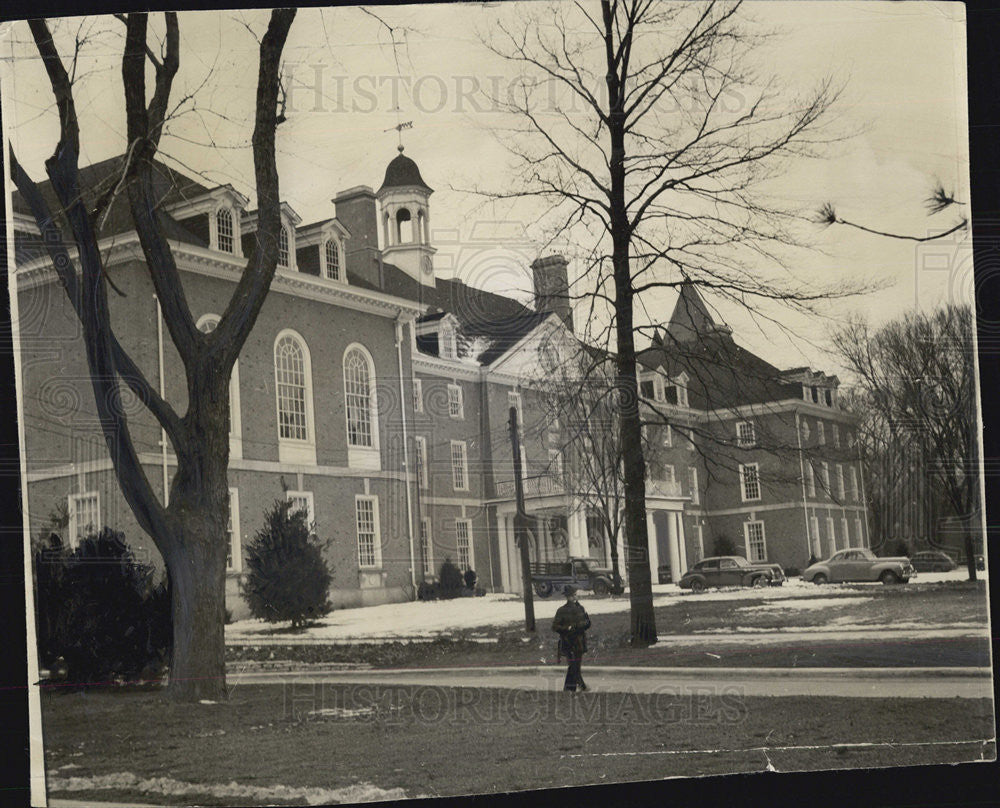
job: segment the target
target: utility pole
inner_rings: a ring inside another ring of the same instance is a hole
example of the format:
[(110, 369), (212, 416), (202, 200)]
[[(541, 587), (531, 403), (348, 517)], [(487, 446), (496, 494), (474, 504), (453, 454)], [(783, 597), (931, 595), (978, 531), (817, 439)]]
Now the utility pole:
[(520, 440), (516, 406), (511, 406), (509, 412), (509, 428), (512, 446), (515, 490), (516, 513), (514, 519), (515, 541), (520, 550), (523, 596), (525, 612), (525, 629), (530, 632), (535, 631), (535, 622), (532, 593), (528, 536), (532, 520), (525, 511), (522, 476)]

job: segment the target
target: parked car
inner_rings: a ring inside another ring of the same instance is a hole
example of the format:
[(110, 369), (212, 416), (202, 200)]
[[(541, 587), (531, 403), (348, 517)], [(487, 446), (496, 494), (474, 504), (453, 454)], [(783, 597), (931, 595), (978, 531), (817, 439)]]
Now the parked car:
[(719, 556), (706, 558), (692, 566), (678, 581), (678, 586), (698, 593), (709, 587), (738, 586), (751, 586), (755, 587), (780, 586), (786, 579), (782, 569), (779, 565), (767, 563), (752, 563), (742, 556)]
[(871, 550), (864, 548), (842, 550), (832, 555), (829, 559), (812, 564), (803, 571), (802, 579), (817, 584), (824, 584), (830, 582), (855, 582), (880, 581), (885, 584), (905, 583), (916, 574), (909, 557), (876, 557)]
[(953, 558), (944, 552), (938, 551), (922, 551), (913, 555), (911, 559), (912, 564), (915, 570), (919, 572), (948, 572), (956, 569), (956, 564)]
[(531, 570), (531, 579), (536, 593), (541, 597), (548, 597), (554, 593), (561, 593), (568, 584), (579, 590), (589, 590), (601, 596), (615, 592), (612, 573), (608, 570), (591, 567), (587, 558), (572, 558), (564, 562), (532, 562), (530, 566)]

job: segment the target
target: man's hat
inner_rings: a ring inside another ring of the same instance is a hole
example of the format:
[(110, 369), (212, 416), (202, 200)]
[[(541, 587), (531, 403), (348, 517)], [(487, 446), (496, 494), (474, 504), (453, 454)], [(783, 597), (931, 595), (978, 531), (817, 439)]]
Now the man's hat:
[(568, 585), (564, 587), (563, 592), (567, 597), (576, 594), (578, 590), (572, 585)]

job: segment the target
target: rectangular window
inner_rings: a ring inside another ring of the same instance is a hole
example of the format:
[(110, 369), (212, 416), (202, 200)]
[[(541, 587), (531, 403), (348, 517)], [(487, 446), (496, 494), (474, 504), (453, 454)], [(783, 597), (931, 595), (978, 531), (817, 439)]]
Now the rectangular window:
[(462, 387), (458, 384), (448, 384), (448, 398), (449, 414), (452, 419), (464, 419), (464, 411), (463, 392)]
[(457, 356), (457, 342), (455, 330), (449, 326), (445, 326), (440, 329), (439, 334), (439, 356), (442, 358), (455, 359)]
[(655, 396), (655, 389), (653, 379), (646, 379), (639, 382), (640, 397), (646, 400), (654, 400)]
[(420, 543), (421, 551), (422, 569), (424, 576), (433, 576), (434, 572), (431, 535), (431, 521), (429, 517), (423, 517), (420, 521), (421, 526)]
[(856, 469), (853, 465), (848, 467), (849, 493), (851, 500), (855, 501), (859, 501), (858, 479)]
[(753, 464), (739, 465), (739, 471), (741, 483), (741, 491), (743, 501), (755, 501), (761, 498), (758, 464)]
[(811, 401), (810, 388), (807, 386), (803, 385), (803, 400), (807, 402)]
[(413, 408), (416, 413), (423, 413), (424, 411), (422, 388), (422, 379), (413, 379)]
[(837, 494), (838, 499), (842, 501), (845, 497), (844, 474), (843, 466), (837, 463), (836, 468)]
[(755, 426), (753, 422), (746, 421), (737, 423), (736, 428), (738, 445), (743, 448), (753, 447), (756, 443)]
[(70, 496), (68, 502), (70, 519), (69, 524), (69, 542), (71, 547), (76, 547), (80, 541), (90, 535), (98, 532), (101, 528), (99, 494), (96, 490), (80, 494)]
[(812, 516), (810, 519), (810, 533), (812, 552), (816, 558), (822, 558), (822, 552), (820, 532), (820, 525), (818, 517)]
[(755, 563), (766, 561), (766, 547), (764, 525), (763, 521), (754, 521), (744, 523), (745, 538), (748, 560)]
[(220, 208), (216, 214), (218, 250), (233, 254), (234, 248), (233, 217), (231, 211), (227, 208)]
[(700, 494), (698, 484), (698, 475), (696, 467), (689, 467), (689, 479), (691, 503), (695, 505), (700, 504)]
[(830, 477), (830, 472), (828, 463), (824, 461), (821, 464), (821, 478), (823, 489), (828, 495), (831, 494)]
[(839, 442), (840, 438), (839, 433), (839, 428), (837, 424), (831, 424), (831, 442), (834, 447), (839, 447)]
[(290, 514), (301, 510), (305, 513), (308, 525), (312, 526), (314, 522), (313, 499), (313, 493), (310, 491), (292, 491), (290, 490), (286, 492), (286, 499), (292, 503)]
[(416, 468), (416, 472), (419, 488), (428, 488), (428, 467), (427, 444), (426, 438), (422, 436), (415, 436), (415, 454), (414, 463)]
[(832, 556), (837, 550), (835, 523), (834, 519), (831, 517), (826, 517), (826, 524), (828, 539), (828, 556)]
[(467, 461), (467, 446), (465, 441), (451, 441), (451, 454), (453, 477), (453, 486), (456, 491), (468, 491)]
[(819, 445), (825, 445), (826, 441), (825, 432), (825, 424), (821, 421), (817, 421), (817, 440)]
[(863, 527), (863, 521), (858, 517), (855, 521), (855, 533), (857, 545), (859, 547), (864, 547), (865, 545)]
[(358, 562), (360, 568), (379, 568), (381, 564), (379, 516), (378, 500), (376, 496), (356, 495), (356, 523), (358, 547)]
[(696, 540), (695, 553), (696, 556), (695, 561), (700, 561), (704, 556), (703, 526), (699, 524), (695, 526), (695, 536)]
[(456, 541), (457, 561), (458, 565), (461, 570), (473, 569), (474, 559), (472, 540), (472, 527), (471, 520), (465, 519), (458, 519), (456, 522)]
[(852, 545), (850, 540), (850, 536), (848, 526), (848, 519), (844, 516), (841, 521), (841, 529), (844, 547), (851, 547)]
[(833, 406), (833, 394), (831, 389), (825, 389), (825, 400), (826, 406), (831, 407)]
[(241, 540), (239, 522), (239, 500), (238, 489), (229, 487), (229, 518), (227, 524), (227, 570), (233, 572), (239, 572), (242, 568)]
[(278, 248), (278, 256), (277, 265), (286, 268), (290, 267), (290, 249), (289, 242), (290, 242), (288, 230), (285, 226), (281, 226), (279, 231)]
[(669, 484), (673, 484), (676, 480), (675, 475), (675, 469), (673, 465), (667, 464), (662, 465), (662, 474), (661, 479)]
[(816, 485), (815, 472), (812, 463), (812, 461), (807, 459), (805, 462), (805, 476), (807, 495), (811, 497), (816, 497)]

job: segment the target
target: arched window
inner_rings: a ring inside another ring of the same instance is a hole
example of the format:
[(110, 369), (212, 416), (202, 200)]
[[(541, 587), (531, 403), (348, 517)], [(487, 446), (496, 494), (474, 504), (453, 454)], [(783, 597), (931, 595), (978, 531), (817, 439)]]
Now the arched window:
[(285, 334), (275, 343), (275, 364), (279, 438), (285, 440), (308, 441), (310, 436), (307, 409), (307, 364), (304, 350), (298, 339), (290, 334)]
[(216, 215), (217, 239), (218, 249), (223, 252), (234, 253), (234, 231), (233, 216), (232, 211), (228, 208), (224, 207), (217, 210)]
[(397, 240), (399, 244), (409, 243), (413, 241), (413, 224), (410, 212), (407, 208), (400, 208), (396, 214)]
[(331, 238), (325, 243), (326, 277), (333, 280), (341, 281), (340, 254), (339, 244), (335, 239)]
[(287, 268), (290, 267), (289, 240), (288, 230), (285, 226), (281, 226), (278, 239), (278, 266)]
[(349, 348), (344, 357), (344, 376), (348, 445), (352, 447), (367, 448), (376, 448), (375, 427), (376, 421), (374, 387), (373, 388), (374, 370), (370, 357), (365, 350), (359, 346)]

